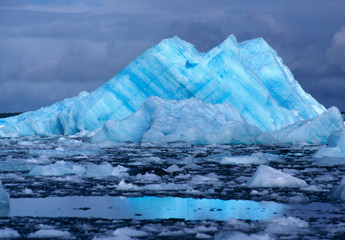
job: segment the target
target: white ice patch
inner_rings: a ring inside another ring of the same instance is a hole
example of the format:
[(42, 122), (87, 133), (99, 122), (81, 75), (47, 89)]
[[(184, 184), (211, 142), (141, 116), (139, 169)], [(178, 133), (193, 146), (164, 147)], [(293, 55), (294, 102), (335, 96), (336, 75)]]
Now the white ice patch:
[(113, 171), (113, 168), (111, 164), (109, 163), (104, 163), (99, 165), (91, 163), (88, 163), (86, 172), (85, 177), (100, 177), (111, 176)]
[(266, 232), (277, 235), (290, 235), (293, 233), (297, 233), (304, 230), (308, 230), (309, 224), (305, 221), (298, 218), (296, 218), (289, 216), (291, 217), (272, 218), (266, 221), (267, 225), (265, 232)]
[(196, 175), (192, 177), (191, 182), (194, 184), (214, 184), (214, 183), (219, 181), (218, 175), (214, 173), (210, 173), (206, 175)]
[(96, 164), (91, 163), (87, 163), (85, 167), (82, 165), (67, 162), (63, 161), (58, 161), (53, 164), (46, 165), (42, 166), (43, 165), (38, 165), (34, 166), (28, 174), (30, 176), (57, 176), (72, 175), (76, 175), (80, 177), (102, 177), (113, 176), (121, 178), (129, 176), (127, 172), (125, 172), (129, 169), (119, 165), (113, 168), (110, 163)]
[(70, 232), (58, 230), (52, 229), (42, 229), (28, 235), (29, 238), (70, 238), (71, 236)]
[(120, 178), (128, 177), (130, 175), (127, 172), (129, 169), (120, 165), (119, 165), (115, 167), (113, 167), (112, 174), (110, 175)]
[(217, 240), (275, 240), (276, 238), (266, 233), (251, 234), (247, 234), (240, 232), (227, 232), (229, 233), (225, 233), (217, 234), (214, 239)]
[(131, 183), (126, 183), (124, 179), (122, 179), (116, 188), (118, 189), (116, 190), (129, 191), (135, 191), (141, 188), (138, 187), (140, 186), (135, 185)]
[(58, 161), (53, 164), (43, 166), (39, 165), (34, 166), (28, 174), (30, 176), (61, 176), (69, 174), (74, 174), (80, 176), (84, 175), (86, 171), (86, 170), (83, 166), (66, 162), (64, 161)]
[(113, 235), (117, 237), (121, 237), (125, 239), (127, 238), (125, 237), (144, 237), (148, 235), (146, 232), (139, 230), (127, 227), (122, 227), (124, 228), (119, 228), (114, 231), (113, 234)]
[(297, 188), (305, 186), (307, 186), (307, 183), (305, 181), (287, 174), (275, 169), (265, 165), (260, 165), (257, 169), (255, 173), (249, 180), (246, 184), (247, 187), (255, 188), (258, 187), (282, 187)]
[(20, 236), (18, 232), (17, 231), (10, 228), (2, 228), (4, 229), (0, 229), (0, 239), (4, 239), (19, 238)]
[(250, 156), (239, 156), (227, 157), (223, 157), (221, 161), (219, 162), (222, 164), (234, 165), (241, 164), (264, 164), (270, 161), (271, 160), (278, 160), (279, 158), (278, 156), (268, 155), (263, 153), (257, 152), (259, 153), (254, 153)]
[(162, 178), (161, 177), (157, 175), (152, 173), (147, 173), (147, 171), (144, 175), (140, 174), (137, 175), (136, 178), (138, 181), (147, 182), (161, 182), (162, 180)]
[(170, 166), (166, 169), (164, 169), (166, 172), (171, 173), (183, 171), (184, 170), (180, 168), (175, 164)]

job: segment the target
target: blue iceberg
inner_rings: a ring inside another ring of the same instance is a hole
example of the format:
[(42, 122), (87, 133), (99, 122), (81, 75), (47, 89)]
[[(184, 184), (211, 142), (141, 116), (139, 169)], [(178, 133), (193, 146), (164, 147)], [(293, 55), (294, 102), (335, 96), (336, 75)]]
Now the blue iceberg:
[[(132, 141), (136, 142), (149, 141), (185, 141), (204, 144), (211, 143), (270, 143), (279, 141), (286, 142), (325, 142), (331, 132), (344, 126), (339, 112), (335, 107), (328, 111), (311, 96), (304, 91), (275, 51), (261, 38), (238, 43), (235, 37), (231, 35), (218, 46), (205, 53), (198, 52), (193, 45), (176, 37), (165, 39), (139, 56), (118, 74), (105, 84), (89, 94), (83, 93), (78, 96), (39, 110), (0, 121), (0, 136), (5, 137), (33, 135), (82, 135), (93, 136), (91, 141)], [(315, 135), (310, 133), (325, 122), (319, 117), (330, 118), (331, 126), (323, 125), (324, 132)], [(286, 138), (284, 133), (293, 129), (293, 134)], [(164, 122), (172, 124), (164, 127)], [(309, 127), (301, 127), (305, 124)], [(306, 134), (301, 134), (300, 130)]]

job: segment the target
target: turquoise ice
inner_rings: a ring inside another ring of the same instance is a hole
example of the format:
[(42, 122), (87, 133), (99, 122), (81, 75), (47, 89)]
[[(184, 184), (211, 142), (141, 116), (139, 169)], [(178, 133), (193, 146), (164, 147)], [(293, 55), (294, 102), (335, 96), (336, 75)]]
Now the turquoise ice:
[[(36, 111), (27, 113), (0, 121), (0, 137), (31, 135), (65, 135), (82, 134), (98, 132), (110, 125), (107, 121), (120, 121), (125, 125), (118, 127), (124, 131), (116, 130), (115, 134), (121, 135), (125, 139), (130, 137), (124, 135), (132, 129), (126, 129), (126, 119), (133, 119), (132, 115), (138, 111), (151, 96), (165, 100), (178, 102), (186, 99), (207, 104), (223, 104), (230, 107), (223, 113), (228, 116), (236, 117), (240, 116), (240, 120), (233, 118), (241, 125), (245, 126), (245, 130), (255, 129), (255, 137), (266, 136), (255, 142), (265, 142), (270, 134), (286, 128), (292, 124), (297, 125), (316, 118), (325, 111), (324, 107), (302, 89), (276, 52), (261, 38), (251, 40), (238, 43), (232, 34), (218, 46), (205, 53), (198, 52), (193, 45), (176, 37), (163, 40), (155, 46), (147, 50), (133, 61), (118, 74), (102, 86), (89, 94), (83, 93), (79, 96)], [(149, 129), (152, 122), (138, 122), (135, 127), (145, 132)], [(208, 122), (212, 122), (212, 118), (208, 116), (203, 116), (200, 108), (199, 120), (204, 117)], [(326, 128), (325, 140), (329, 136), (330, 132), (334, 127), (323, 126)], [(214, 120), (218, 128), (222, 121)], [(302, 141), (315, 142), (311, 139), (302, 139)], [(213, 138), (209, 138), (205, 143), (211, 143)], [(237, 143), (230, 140), (224, 143)], [(212, 124), (208, 126), (212, 133)], [(276, 140), (276, 135), (272, 139)]]

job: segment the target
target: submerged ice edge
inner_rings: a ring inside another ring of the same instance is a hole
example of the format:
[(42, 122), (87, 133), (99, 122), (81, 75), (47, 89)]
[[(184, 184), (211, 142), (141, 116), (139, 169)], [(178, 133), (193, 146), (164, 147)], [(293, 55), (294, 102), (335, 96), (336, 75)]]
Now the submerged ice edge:
[(125, 197), (95, 196), (91, 197), (75, 196), (69, 197), (28, 198), (11, 199), (9, 211), (3, 212), (3, 216), (16, 217), (20, 216), (43, 217), (85, 217), (113, 219), (137, 219), (141, 220), (168, 219), (201, 220), (209, 219), (219, 221), (226, 221), (231, 218), (248, 220), (263, 220), (275, 217), (281, 216), (286, 208), (286, 205), (268, 201), (258, 202), (247, 200), (200, 199), (173, 197), (155, 197), (151, 196), (139, 197)]

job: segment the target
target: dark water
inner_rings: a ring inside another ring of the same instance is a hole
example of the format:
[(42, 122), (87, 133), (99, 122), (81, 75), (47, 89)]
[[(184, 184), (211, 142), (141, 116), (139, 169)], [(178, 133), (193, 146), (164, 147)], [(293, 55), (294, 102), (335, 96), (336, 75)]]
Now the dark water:
[[(114, 144), (88, 144), (87, 139), (67, 138), (30, 138), (0, 139), (0, 177), (5, 188), (11, 196), (10, 209), (2, 209), (0, 221), (0, 236), (18, 236), (22, 238), (36, 237), (78, 239), (177, 239), (213, 238), (220, 239), (252, 238), (273, 239), (341, 239), (345, 232), (344, 205), (329, 199), (328, 194), (331, 189), (338, 184), (345, 173), (345, 165), (317, 165), (312, 156), (319, 146), (307, 145), (268, 145), (264, 146), (222, 145), (195, 146), (184, 143), (162, 145)], [(306, 181), (309, 186), (300, 188), (248, 188), (244, 185), (257, 169), (258, 164), (222, 164), (222, 158), (233, 156), (251, 156), (254, 152), (265, 155), (265, 164)], [(46, 176), (28, 174), (36, 165), (51, 166), (56, 162), (85, 170), (81, 172), (62, 174), (61, 169), (51, 176), (52, 172)], [(97, 166), (104, 166), (103, 170)]]

